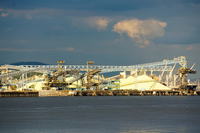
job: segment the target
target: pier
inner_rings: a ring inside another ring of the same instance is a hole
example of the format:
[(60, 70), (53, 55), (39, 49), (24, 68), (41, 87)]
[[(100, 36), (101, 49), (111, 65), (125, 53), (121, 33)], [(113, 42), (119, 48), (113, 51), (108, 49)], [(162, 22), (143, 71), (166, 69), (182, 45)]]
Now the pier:
[(157, 91), (145, 91), (129, 90), (111, 90), (113, 91), (105, 90), (93, 91), (89, 90), (85, 90), (83, 91), (73, 91), (73, 93), (71, 92), (69, 96), (196, 96), (200, 95), (200, 91), (189, 92), (189, 93), (178, 91), (159, 91), (161, 90)]
[(200, 95), (200, 91), (192, 91), (188, 93), (189, 92), (175, 91), (159, 91), (161, 90), (155, 91), (146, 91), (128, 90), (81, 90), (83, 91), (78, 90), (70, 91), (66, 90), (58, 91), (54, 91), (48, 90), (50, 91), (35, 91), (31, 92), (31, 91), (18, 92), (14, 91), (0, 92), (0, 97), (53, 97), (58, 96), (56, 97), (71, 96), (198, 96)]
[(39, 95), (38, 91), (30, 92), (22, 91), (24, 92), (10, 91), (3, 91), (5, 92), (0, 92), (0, 97), (38, 97)]
[(39, 93), (39, 96), (198, 96), (200, 95), (200, 91), (187, 92), (177, 91), (146, 91), (128, 90), (80, 90), (75, 90), (73, 91), (56, 91), (42, 92)]
[[(1, 93), (0, 97), (13, 97), (52, 96), (176, 96), (195, 95), (199, 95), (199, 92), (197, 92), (199, 85), (199, 81), (192, 82), (186, 78), (188, 74), (195, 74), (198, 72), (193, 68), (195, 64), (189, 68), (187, 66), (187, 61), (185, 56), (180, 56), (169, 61), (165, 59), (162, 61), (142, 64), (127, 66), (111, 66), (101, 65), (95, 66), (93, 61), (87, 61), (87, 65), (64, 65), (65, 60), (57, 61), (58, 65), (23, 65), (19, 66), (7, 65), (1, 66), (0, 83), (0, 89)], [(103, 73), (109, 73), (112, 72), (120, 72), (120, 74), (109, 77), (104, 77)], [(176, 64), (182, 65), (178, 70), (178, 74), (173, 74)]]

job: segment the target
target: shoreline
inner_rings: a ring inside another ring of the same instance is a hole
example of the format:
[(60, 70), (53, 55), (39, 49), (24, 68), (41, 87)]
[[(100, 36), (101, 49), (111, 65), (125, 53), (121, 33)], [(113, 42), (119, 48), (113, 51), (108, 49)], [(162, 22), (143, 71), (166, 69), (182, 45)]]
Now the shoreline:
[(77, 90), (72, 91), (66, 90), (57, 91), (51, 90), (46, 90), (44, 91), (8, 91), (4, 91), (0, 92), (0, 98), (3, 97), (49, 97), (56, 96), (54, 97), (65, 96), (198, 96), (200, 95), (200, 91), (192, 91), (188, 93), (189, 92), (175, 91), (163, 91), (159, 90), (145, 91), (127, 90), (111, 90), (113, 91), (107, 90), (81, 90), (83, 91)]

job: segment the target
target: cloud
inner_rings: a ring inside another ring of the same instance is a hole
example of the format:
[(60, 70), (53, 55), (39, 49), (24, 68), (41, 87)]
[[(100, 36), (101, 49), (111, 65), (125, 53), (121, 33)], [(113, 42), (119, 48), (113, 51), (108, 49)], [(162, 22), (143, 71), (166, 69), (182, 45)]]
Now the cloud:
[(62, 47), (58, 48), (52, 51), (64, 51), (71, 52), (75, 50), (75, 48), (71, 47)]
[(193, 50), (194, 48), (193, 44), (192, 46), (191, 44), (188, 48), (187, 46), (187, 50)]
[(87, 19), (88, 23), (91, 27), (96, 28), (99, 30), (103, 30), (106, 29), (107, 25), (108, 27), (108, 23), (112, 20), (111, 19), (103, 17), (99, 17), (95, 16), (97, 17), (91, 17)]
[(95, 16), (91, 17), (87, 17), (81, 16), (82, 17), (78, 16), (80, 17), (72, 16), (74, 17), (69, 17), (69, 20), (71, 20), (71, 22), (74, 26), (84, 28), (93, 28), (99, 30), (105, 30), (110, 22), (111, 22), (112, 19), (108, 17)]
[(189, 45), (186, 49), (187, 50), (200, 50), (200, 44), (193, 44)]
[(120, 21), (116, 24), (114, 25), (113, 30), (115, 32), (119, 33), (120, 35), (124, 33), (128, 35), (135, 43), (135, 45), (141, 48), (143, 48), (149, 45), (150, 43), (150, 39), (152, 39), (158, 36), (163, 36), (165, 31), (165, 27), (167, 26), (167, 23), (158, 21), (153, 19), (148, 20), (144, 20), (132, 19), (130, 20), (126, 20)]
[(74, 48), (72, 47), (70, 47), (65, 49), (68, 51), (74, 51)]
[[(20, 48), (22, 49), (18, 48), (8, 48), (0, 47), (0, 52), (44, 52), (44, 50), (42, 49), (33, 49), (27, 48), (29, 49), (25, 48), (25, 49)], [(56, 49), (52, 49), (50, 48), (51, 49), (46, 49), (46, 51), (62, 52), (71, 52), (75, 50), (75, 48), (71, 47), (61, 47)]]
[(26, 40), (14, 40), (13, 43), (24, 44), (30, 43), (30, 41)]
[(8, 13), (2, 13), (1, 16), (4, 17), (8, 16)]
[[(12, 16), (16, 17), (22, 16), (28, 19), (32, 19), (33, 17), (36, 18), (43, 18), (51, 16), (56, 16), (60, 14), (63, 14), (63, 11), (58, 9), (46, 9), (41, 8), (41, 9), (26, 10), (22, 10), (8, 9), (0, 9), (0, 12), (4, 12), (0, 15), (3, 17), (5, 17), (9, 15), (7, 14), (14, 15)], [(5, 12), (7, 13), (4, 13)]]
[(0, 48), (0, 51), (3, 52), (35, 52), (39, 50), (36, 49), (23, 49), (9, 48)]

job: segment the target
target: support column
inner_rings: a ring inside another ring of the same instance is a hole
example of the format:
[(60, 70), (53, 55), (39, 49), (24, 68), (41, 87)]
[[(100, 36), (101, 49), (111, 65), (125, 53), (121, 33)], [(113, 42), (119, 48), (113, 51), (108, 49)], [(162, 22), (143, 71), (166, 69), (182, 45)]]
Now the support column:
[(176, 75), (174, 75), (174, 86), (176, 86), (176, 80), (178, 76)]
[(135, 75), (135, 71), (133, 70), (131, 70), (130, 73), (131, 77), (134, 73)]
[(24, 87), (24, 74), (22, 74), (22, 90)]
[(138, 84), (137, 75), (138, 69), (136, 67), (135, 74), (135, 89), (139, 90), (138, 89)]
[(77, 85), (76, 89), (78, 89), (78, 76), (79, 72), (77, 70)]
[(159, 75), (159, 82), (161, 82), (161, 75)]
[(98, 83), (97, 90), (100, 90), (100, 72), (98, 72), (97, 75), (98, 79)]
[(166, 75), (166, 85), (169, 86), (169, 75)]
[(26, 90), (28, 88), (27, 83), (27, 72), (26, 74), (26, 82), (25, 80), (26, 84)]
[(126, 71), (124, 70), (123, 78), (126, 79)]
[(151, 69), (150, 73), (151, 71), (151, 75), (153, 75), (153, 71)]

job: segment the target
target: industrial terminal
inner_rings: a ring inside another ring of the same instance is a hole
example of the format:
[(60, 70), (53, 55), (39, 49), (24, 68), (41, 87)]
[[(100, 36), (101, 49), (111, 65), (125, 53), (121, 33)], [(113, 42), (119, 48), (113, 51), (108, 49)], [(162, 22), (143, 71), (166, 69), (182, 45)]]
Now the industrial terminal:
[[(181, 56), (171, 60), (165, 59), (162, 61), (142, 64), (126, 66), (115, 66), (99, 65), (95, 65), (94, 61), (87, 61), (85, 65), (64, 65), (65, 61), (63, 60), (57, 61), (57, 65), (0, 65), (0, 97), (20, 97), (55, 96), (144, 96), (153, 95), (157, 96), (176, 95), (182, 96), (191, 95), (200, 95), (198, 79), (197, 81), (191, 81), (187, 78), (188, 74), (195, 74), (198, 72), (192, 67), (196, 66), (187, 67), (187, 61), (185, 56)], [(111, 75), (113, 76), (106, 76)]]

